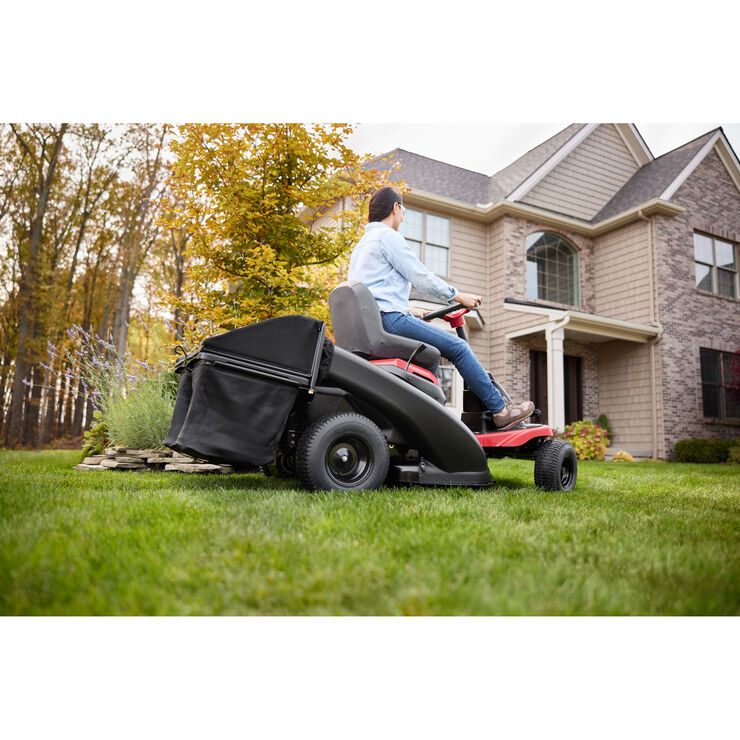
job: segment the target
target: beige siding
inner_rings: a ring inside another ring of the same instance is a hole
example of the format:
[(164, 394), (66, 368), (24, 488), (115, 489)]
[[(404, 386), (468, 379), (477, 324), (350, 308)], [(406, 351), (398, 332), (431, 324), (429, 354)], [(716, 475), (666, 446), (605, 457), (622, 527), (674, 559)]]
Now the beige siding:
[(622, 320), (649, 323), (653, 320), (650, 291), (650, 275), (649, 224), (643, 221), (639, 221), (595, 239), (593, 252), (594, 268), (594, 291), (595, 313), (605, 316)]
[(637, 170), (638, 166), (613, 124), (601, 124), (584, 141), (522, 198), (522, 202), (589, 220), (606, 204)]
[(483, 365), (486, 366), (488, 361), (488, 339), (486, 330), (490, 325), (490, 303), (488, 299), (487, 249), (487, 227), (483, 224), (452, 217), (450, 227), (451, 250), (450, 255), (450, 272), (449, 281), (458, 291), (479, 294), (485, 299), (479, 312), (485, 323), (483, 331), (473, 330), (468, 332), (471, 347)]
[(613, 341), (598, 345), (598, 373), (599, 413), (606, 414), (614, 435), (610, 444), (611, 451), (625, 450), (632, 454), (647, 455), (653, 454), (652, 390), (651, 383), (650, 346), (619, 341)]

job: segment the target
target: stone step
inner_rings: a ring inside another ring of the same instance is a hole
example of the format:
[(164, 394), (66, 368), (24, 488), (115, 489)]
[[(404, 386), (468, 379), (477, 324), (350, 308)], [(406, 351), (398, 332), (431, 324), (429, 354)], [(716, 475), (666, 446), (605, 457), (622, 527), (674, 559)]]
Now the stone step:
[(181, 472), (188, 473), (204, 473), (209, 472), (232, 473), (233, 469), (231, 466), (208, 463), (170, 463), (165, 466), (165, 471)]
[(165, 449), (138, 449), (128, 448), (125, 453), (126, 455), (145, 458), (156, 456), (161, 457), (172, 457), (172, 451)]
[(91, 465), (98, 465), (103, 460), (107, 459), (111, 459), (111, 457), (107, 455), (94, 455), (92, 456), (88, 456), (83, 459), (82, 464)]
[(126, 470), (141, 469), (145, 469), (146, 465), (143, 461), (131, 462), (116, 460), (109, 460), (111, 459), (101, 461), (101, 466), (108, 469), (122, 469)]
[(89, 471), (102, 470), (107, 469), (101, 465), (98, 465), (81, 463), (75, 466), (75, 470)]

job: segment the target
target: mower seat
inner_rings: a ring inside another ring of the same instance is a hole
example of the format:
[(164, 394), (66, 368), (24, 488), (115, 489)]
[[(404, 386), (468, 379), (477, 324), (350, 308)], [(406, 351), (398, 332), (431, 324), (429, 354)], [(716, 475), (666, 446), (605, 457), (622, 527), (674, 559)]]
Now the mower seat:
[[(408, 360), (419, 345), (418, 341), (386, 332), (383, 327), (379, 309), (369, 289), (360, 281), (347, 281), (336, 287), (329, 295), (329, 304), (336, 345), (344, 349), (367, 359), (386, 359), (397, 358)], [(427, 346), (414, 357), (414, 363), (428, 369), (432, 368), (440, 359), (440, 353), (435, 347)]]

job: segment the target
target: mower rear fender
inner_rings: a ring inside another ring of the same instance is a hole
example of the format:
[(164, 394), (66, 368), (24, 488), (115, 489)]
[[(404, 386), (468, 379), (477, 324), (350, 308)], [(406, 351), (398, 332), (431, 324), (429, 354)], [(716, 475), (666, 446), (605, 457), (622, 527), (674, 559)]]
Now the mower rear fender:
[(442, 471), (449, 473), (467, 474), (483, 483), (491, 481), (486, 455), (473, 433), (449, 410), (418, 389), (389, 373), (377, 368), (371, 363), (339, 347), (335, 347), (326, 382), (345, 390), (361, 401), (377, 409), (407, 440), (412, 440), (420, 455)]

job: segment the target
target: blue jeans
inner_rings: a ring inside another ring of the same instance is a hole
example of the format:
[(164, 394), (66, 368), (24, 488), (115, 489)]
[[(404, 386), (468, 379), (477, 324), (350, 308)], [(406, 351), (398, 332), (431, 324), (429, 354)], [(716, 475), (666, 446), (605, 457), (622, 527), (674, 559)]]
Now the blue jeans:
[[(487, 408), (494, 412), (501, 411), (505, 406), (505, 401), (492, 383), (487, 373), (478, 361), (467, 342), (457, 336), (433, 326), (411, 315), (406, 315), (399, 312), (381, 312), (382, 324), (387, 332), (409, 338), (437, 348), (443, 356), (453, 363), (474, 394), (480, 399)], [(432, 370), (436, 375), (437, 365)]]

